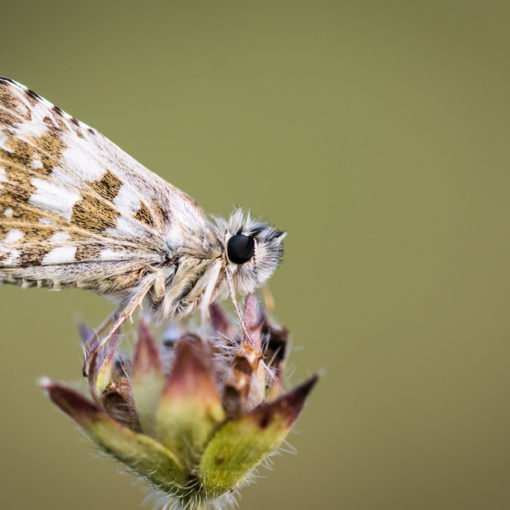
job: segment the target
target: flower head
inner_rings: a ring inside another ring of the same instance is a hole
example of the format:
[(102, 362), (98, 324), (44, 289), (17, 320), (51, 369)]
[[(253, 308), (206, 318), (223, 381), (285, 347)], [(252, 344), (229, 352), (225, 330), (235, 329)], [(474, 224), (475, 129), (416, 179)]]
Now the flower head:
[(74, 420), (101, 449), (121, 462), (159, 491), (171, 497), (176, 508), (205, 508), (228, 500), (231, 495), (285, 438), (302, 410), (308, 394), (317, 380), (315, 376), (282, 395), (282, 375), (288, 348), (288, 330), (273, 325), (253, 297), (249, 296), (245, 302), (244, 317), (250, 336), (249, 340), (235, 330), (228, 317), (218, 305), (212, 305), (210, 312), (210, 334), (203, 338), (188, 332), (166, 338), (158, 345), (146, 325), (140, 321), (137, 342), (132, 356), (121, 355), (118, 350), (119, 336), (100, 348), (96, 335), (83, 326), (81, 331), (84, 341), (85, 359), (90, 359), (88, 378), (91, 400), (62, 384), (44, 378), (41, 383), (54, 403)]

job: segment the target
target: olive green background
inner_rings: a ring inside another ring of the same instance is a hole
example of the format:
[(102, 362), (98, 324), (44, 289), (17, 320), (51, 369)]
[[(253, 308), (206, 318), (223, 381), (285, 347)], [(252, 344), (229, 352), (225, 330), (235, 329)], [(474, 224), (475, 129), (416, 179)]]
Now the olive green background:
[[(509, 316), (510, 67), (509, 2), (357, 1), (260, 2), (189, 0), (162, 2), (3, 2), (0, 11), (0, 72), (25, 84), (105, 134), (154, 171), (193, 196), (209, 212), (228, 214), (238, 203), (289, 232), (284, 263), (272, 280), (279, 320), (291, 328), (296, 349), (291, 358), (295, 383), (320, 368), (324, 375), (290, 438), (299, 454), (276, 456), (274, 471), (242, 492), (241, 509), (451, 510), (510, 509)], [(0, 291), (1, 340), (0, 345), (0, 509), (139, 509), (145, 492), (113, 464), (99, 458), (67, 418), (57, 412), (35, 384), (39, 375), (74, 381), (80, 378), (80, 350), (75, 329), (76, 316), (98, 325), (112, 306), (90, 292), (70, 291), (60, 293), (4, 287)]]

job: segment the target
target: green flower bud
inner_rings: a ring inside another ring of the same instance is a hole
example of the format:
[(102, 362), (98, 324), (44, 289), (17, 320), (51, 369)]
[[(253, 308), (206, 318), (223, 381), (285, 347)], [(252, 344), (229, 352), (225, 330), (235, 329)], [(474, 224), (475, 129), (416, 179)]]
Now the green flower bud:
[(231, 496), (270, 453), (279, 447), (296, 421), (312, 388), (317, 380), (317, 375), (281, 396), (282, 380), (287, 350), (288, 330), (273, 325), (251, 296), (246, 300), (244, 317), (249, 339), (234, 329), (227, 316), (216, 304), (211, 307), (210, 338), (203, 338), (191, 333), (184, 333), (173, 346), (158, 345), (145, 324), (140, 321), (138, 339), (132, 357), (119, 354), (118, 335), (107, 345), (101, 346), (94, 334), (82, 326), (85, 356), (89, 370), (87, 375), (92, 401), (63, 385), (44, 378), (41, 385), (55, 404), (75, 421), (98, 447), (121, 462), (159, 491), (174, 499), (177, 508), (205, 508), (223, 500), (230, 501)]

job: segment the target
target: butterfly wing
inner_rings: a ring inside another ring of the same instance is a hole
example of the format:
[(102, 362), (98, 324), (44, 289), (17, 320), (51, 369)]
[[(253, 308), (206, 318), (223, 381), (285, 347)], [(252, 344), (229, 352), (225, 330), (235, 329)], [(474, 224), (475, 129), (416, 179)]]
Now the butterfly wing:
[(168, 256), (169, 246), (187, 229), (200, 230), (206, 222), (203, 212), (190, 197), (152, 173), (95, 130), (78, 121), (22, 85), (0, 77), (0, 281), (47, 286), (77, 286), (112, 292), (135, 284), (141, 273), (152, 265), (161, 264)]

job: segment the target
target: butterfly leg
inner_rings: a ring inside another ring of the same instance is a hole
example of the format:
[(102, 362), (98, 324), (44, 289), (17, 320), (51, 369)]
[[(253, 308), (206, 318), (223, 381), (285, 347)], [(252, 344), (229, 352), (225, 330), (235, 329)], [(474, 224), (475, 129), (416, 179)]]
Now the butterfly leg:
[(119, 312), (120, 308), (117, 308), (109, 315), (107, 317), (96, 329), (95, 331), (95, 335), (99, 336), (111, 323), (113, 323)]
[(136, 288), (135, 293), (129, 298), (112, 314), (98, 327), (97, 334), (99, 334), (111, 323), (113, 323), (106, 336), (101, 339), (97, 346), (89, 355), (84, 365), (84, 373), (88, 373), (90, 363), (97, 349), (100, 349), (110, 341), (113, 335), (117, 333), (122, 325), (129, 318), (132, 322), (132, 316), (136, 309), (141, 306), (146, 295), (157, 280), (159, 273), (151, 273), (142, 279)]
[(209, 308), (212, 301), (213, 294), (217, 284), (222, 265), (222, 261), (218, 260), (213, 266), (210, 271), (205, 289), (202, 298), (200, 302), (201, 326), (201, 334), (203, 338), (207, 338), (208, 330), (207, 324), (207, 320), (209, 317)]
[(230, 296), (235, 310), (240, 322), (241, 331), (242, 331), (245, 338), (250, 344), (253, 344), (253, 341), (246, 325), (243, 314), (240, 309), (239, 305), (237, 301), (235, 288), (232, 275), (227, 268), (225, 275), (226, 274), (227, 281), (229, 289)]
[(143, 300), (154, 284), (157, 281), (158, 273), (151, 273), (144, 277), (136, 288), (135, 293), (125, 303), (120, 306), (118, 311), (115, 312), (116, 319), (113, 324), (108, 333), (101, 341), (98, 347), (103, 347), (120, 328), (124, 322), (128, 319), (132, 320), (132, 316), (138, 307), (142, 307)]

